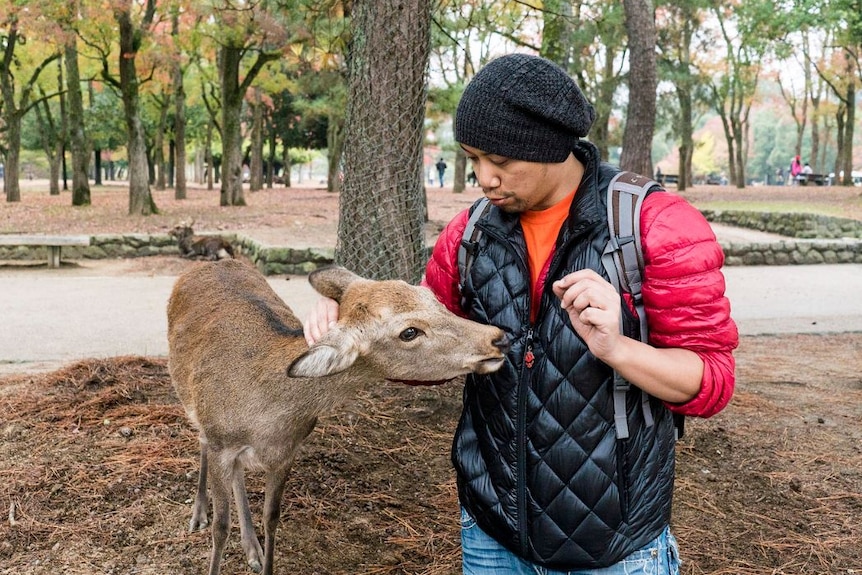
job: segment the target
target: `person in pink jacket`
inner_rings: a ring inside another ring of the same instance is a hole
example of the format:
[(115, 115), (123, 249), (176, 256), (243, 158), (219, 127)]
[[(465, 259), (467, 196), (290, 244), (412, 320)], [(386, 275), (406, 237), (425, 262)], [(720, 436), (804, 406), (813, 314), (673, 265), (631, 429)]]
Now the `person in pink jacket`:
[[(596, 147), (584, 140), (596, 115), (575, 82), (555, 63), (533, 56), (513, 53), (490, 62), (468, 83), (455, 115), (455, 137), (470, 161), (483, 192), (493, 205), (476, 224), (482, 232), (465, 278), (460, 277), (458, 256), (469, 212), (458, 214), (438, 237), (423, 281), (452, 312), (503, 328), (512, 344), (505, 366), (493, 374), (467, 376), (464, 405), (451, 450), (461, 504), (463, 571), (469, 574), (575, 573), (602, 575), (679, 573), (677, 544), (669, 528), (673, 486), (675, 443), (673, 413), (709, 418), (725, 407), (733, 394), (737, 331), (724, 290), (723, 252), (704, 217), (681, 198), (657, 186), (645, 199), (640, 221), (644, 260), (643, 296), (649, 343), (640, 342), (635, 308), (612, 287), (600, 261), (608, 237), (605, 192), (617, 168), (601, 161)], [(337, 303), (322, 298), (305, 323), (306, 338), (314, 342), (338, 316)], [(626, 380), (621, 397), (614, 391)]]

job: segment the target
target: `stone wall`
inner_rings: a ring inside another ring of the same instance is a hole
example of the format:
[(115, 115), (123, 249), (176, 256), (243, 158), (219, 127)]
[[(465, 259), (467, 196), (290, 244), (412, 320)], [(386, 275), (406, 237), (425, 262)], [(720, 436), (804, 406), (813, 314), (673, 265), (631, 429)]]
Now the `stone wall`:
[(701, 210), (708, 221), (781, 235), (791, 238), (816, 239), (862, 238), (862, 221), (857, 220), (802, 213), (779, 213), (769, 212)]
[(743, 242), (721, 242), (725, 255), (725, 265), (731, 266), (746, 265), (784, 265), (838, 263), (862, 263), (862, 240), (856, 239), (832, 240), (815, 240), (785, 240), (774, 242), (753, 243)]
[[(726, 256), (726, 265), (782, 265), (836, 263), (862, 263), (862, 222), (840, 218), (830, 218), (805, 214), (774, 214), (753, 212), (703, 211), (706, 218), (713, 222), (780, 234), (789, 238), (774, 242), (721, 242)], [(228, 240), (265, 275), (282, 274), (302, 275), (333, 262), (334, 250), (330, 248), (294, 248), (266, 245), (244, 235), (222, 234)], [(154, 255), (179, 255), (175, 239), (165, 234), (104, 234), (91, 236), (91, 245), (87, 247), (64, 247), (62, 253), (64, 259), (89, 259), (143, 257)], [(0, 260), (47, 260), (46, 248), (18, 246), (0, 246)]]

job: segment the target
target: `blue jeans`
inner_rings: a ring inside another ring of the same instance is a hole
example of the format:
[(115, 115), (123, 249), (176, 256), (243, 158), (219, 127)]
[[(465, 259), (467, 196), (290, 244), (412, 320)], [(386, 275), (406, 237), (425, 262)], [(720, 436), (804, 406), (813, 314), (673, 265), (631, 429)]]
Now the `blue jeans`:
[(485, 533), (477, 526), (474, 519), (462, 508), (461, 513), (461, 533), (464, 575), (659, 575), (678, 575), (680, 562), (677, 543), (669, 528), (665, 529), (659, 537), (614, 565), (604, 568), (569, 571), (555, 571), (531, 563), (516, 556)]

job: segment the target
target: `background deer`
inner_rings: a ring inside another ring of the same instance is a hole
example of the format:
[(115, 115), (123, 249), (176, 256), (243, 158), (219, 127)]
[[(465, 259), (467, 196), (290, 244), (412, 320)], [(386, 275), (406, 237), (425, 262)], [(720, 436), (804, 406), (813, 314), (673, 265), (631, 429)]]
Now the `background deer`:
[(181, 257), (192, 259), (218, 260), (234, 257), (234, 251), (231, 243), (219, 236), (202, 236), (194, 234), (193, 227), (194, 221), (188, 223), (182, 222), (171, 230), (169, 234), (177, 239), (179, 249)]
[[(251, 569), (272, 574), (275, 534), (284, 487), (296, 450), (315, 425), (318, 416), (343, 402), (361, 387), (387, 380), (423, 382), (438, 382), (471, 372), (488, 373), (500, 368), (509, 343), (501, 329), (460, 318), (446, 310), (429, 290), (399, 281), (373, 281), (362, 278), (343, 268), (333, 267), (312, 272), (308, 279), (317, 291), (340, 302), (339, 322), (310, 348), (304, 338), (300, 322), (257, 270), (234, 259), (197, 265), (177, 280), (168, 304), (169, 369), (173, 384), (191, 422), (198, 428), (201, 446), (200, 473), (190, 526), (191, 531), (207, 526), (206, 484), (209, 476), (213, 502), (212, 545), (209, 574), (217, 575), (230, 526), (230, 499), (232, 490), (238, 510), (242, 545)], [(263, 511), (264, 545), (262, 550), (255, 534), (244, 484), (245, 467), (265, 472), (266, 491)]]

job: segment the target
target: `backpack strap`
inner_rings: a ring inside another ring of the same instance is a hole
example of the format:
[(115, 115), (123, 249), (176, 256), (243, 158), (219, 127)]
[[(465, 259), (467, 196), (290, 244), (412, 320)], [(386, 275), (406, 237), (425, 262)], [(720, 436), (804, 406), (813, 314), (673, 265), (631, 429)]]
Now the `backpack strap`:
[(463, 294), (463, 289), (478, 246), (479, 240), (482, 234), (481, 230), (476, 227), (476, 223), (487, 212), (491, 205), (490, 201), (485, 197), (479, 198), (474, 204), (464, 231), (457, 255), (459, 275), (459, 288), (462, 292), (461, 299), (462, 308), (464, 308), (466, 303)]
[[(643, 201), (650, 189), (659, 184), (655, 181), (631, 172), (623, 171), (614, 176), (608, 187), (607, 210), (610, 237), (602, 256), (602, 263), (613, 285), (620, 294), (629, 293), (639, 321), (639, 340), (646, 342), (648, 338), (648, 328), (642, 294), (643, 272), (644, 264), (641, 240), (640, 213)], [(626, 403), (627, 394), (631, 384), (615, 370), (613, 388), (614, 420), (618, 439), (625, 439), (629, 437)], [(648, 393), (641, 392), (641, 405), (646, 425), (651, 426), (654, 422)], [(622, 315), (620, 329), (623, 333)]]

